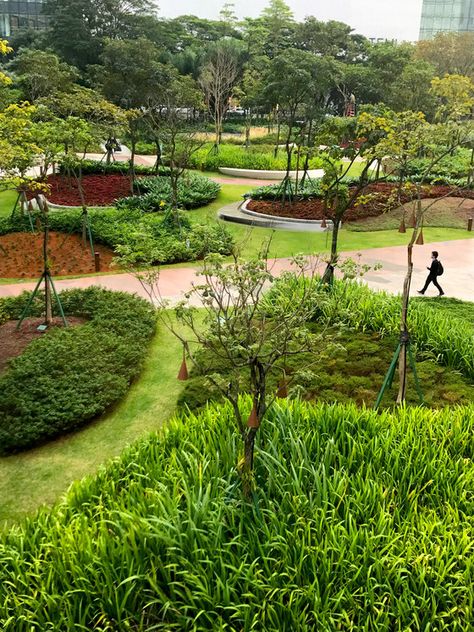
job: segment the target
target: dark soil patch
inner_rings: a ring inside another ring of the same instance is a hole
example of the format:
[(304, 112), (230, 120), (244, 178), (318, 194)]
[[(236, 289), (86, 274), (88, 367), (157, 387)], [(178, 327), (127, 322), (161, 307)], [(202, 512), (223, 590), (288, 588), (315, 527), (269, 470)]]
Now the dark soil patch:
[[(249, 210), (273, 216), (310, 220), (318, 220), (331, 217), (324, 214), (324, 204), (322, 199), (316, 197), (311, 199), (297, 200), (283, 204), (277, 201), (269, 200), (250, 200), (248, 206)], [(394, 206), (394, 195), (397, 189), (393, 184), (383, 183), (377, 183), (366, 188), (363, 193), (362, 203), (357, 203), (347, 211), (343, 218), (345, 222), (377, 217), (398, 206)], [(455, 194), (458, 190), (448, 186), (435, 185), (423, 187), (423, 197), (427, 199), (434, 199), (441, 198), (451, 192)], [(401, 195), (401, 200), (405, 205), (413, 199), (407, 192)], [(464, 191), (464, 196), (470, 200), (474, 200), (474, 190)]]
[[(90, 206), (107, 206), (111, 205), (118, 199), (131, 195), (130, 186), (130, 179), (127, 175), (115, 174), (109, 174), (107, 175), (85, 175), (82, 182), (86, 204)], [(48, 199), (54, 204), (69, 206), (81, 206), (82, 204), (77, 184), (74, 179), (59, 175), (52, 175), (47, 177), (47, 183), (51, 190), (47, 195)]]
[[(49, 332), (55, 328), (64, 326), (61, 317), (55, 317), (49, 328), (44, 332), (39, 332), (36, 328), (44, 322), (43, 318), (33, 317), (35, 318), (25, 318), (19, 330), (16, 330), (18, 321), (8, 321), (0, 326), (0, 374), (6, 369), (11, 359), (20, 355), (29, 343), (41, 336), (48, 335)], [(67, 318), (68, 326), (77, 326), (86, 322), (86, 319), (78, 317), (68, 316)]]
[[(41, 276), (43, 269), (43, 235), (39, 233), (12, 233), (0, 237), (0, 277), (7, 278), (35, 278)], [(81, 237), (76, 234), (65, 234), (57, 232), (50, 233), (48, 254), (52, 275), (66, 275), (87, 274), (95, 272), (95, 266), (89, 245), (84, 247)], [(100, 253), (101, 271), (110, 271), (114, 254), (112, 250), (102, 245), (95, 245), (94, 250)]]

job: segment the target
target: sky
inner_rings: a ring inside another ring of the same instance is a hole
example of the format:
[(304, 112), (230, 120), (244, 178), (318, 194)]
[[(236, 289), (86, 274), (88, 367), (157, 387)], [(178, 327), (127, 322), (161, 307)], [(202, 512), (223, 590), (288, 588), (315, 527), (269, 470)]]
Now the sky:
[[(352, 26), (355, 31), (369, 37), (374, 37), (414, 41), (418, 39), (422, 0), (285, 0), (293, 11), (296, 19), (301, 20), (307, 15), (312, 15), (321, 20), (339, 20)], [(222, 7), (226, 0), (157, 0), (161, 17), (174, 17), (185, 14), (192, 14), (206, 18), (217, 18)], [(234, 0), (235, 12), (240, 19), (245, 16), (256, 17), (267, 4), (269, 0)]]

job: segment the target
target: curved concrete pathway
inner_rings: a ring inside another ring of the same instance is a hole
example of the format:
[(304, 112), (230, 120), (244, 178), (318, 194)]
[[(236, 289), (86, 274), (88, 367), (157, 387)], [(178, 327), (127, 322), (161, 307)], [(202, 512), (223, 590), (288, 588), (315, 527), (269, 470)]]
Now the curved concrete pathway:
[[(445, 272), (440, 282), (447, 296), (474, 302), (474, 240), (467, 239), (433, 243), (414, 247), (414, 270), (411, 294), (416, 296), (416, 290), (422, 287), (427, 274), (426, 266), (430, 263), (431, 250), (438, 250)], [(369, 272), (363, 279), (372, 289), (383, 290), (396, 294), (401, 292), (406, 268), (407, 251), (405, 246), (368, 249), (358, 252), (352, 251), (340, 253), (344, 256), (356, 257), (360, 254), (360, 262), (372, 265), (379, 262), (382, 266), (381, 270)], [(60, 291), (72, 288), (84, 288), (97, 285), (110, 289), (134, 293), (147, 298), (147, 294), (137, 280), (130, 274), (117, 274), (57, 280), (56, 285)], [(183, 294), (188, 291), (196, 280), (196, 272), (200, 269), (198, 264), (194, 267), (186, 267), (166, 268), (161, 271), (159, 285), (161, 296), (173, 303), (183, 298)], [(32, 290), (36, 282), (26, 282), (0, 285), (0, 297), (15, 296), (26, 290)], [(276, 259), (271, 262), (273, 273), (278, 274), (291, 269), (291, 259)], [(426, 294), (428, 296), (437, 296), (437, 290), (431, 285)]]

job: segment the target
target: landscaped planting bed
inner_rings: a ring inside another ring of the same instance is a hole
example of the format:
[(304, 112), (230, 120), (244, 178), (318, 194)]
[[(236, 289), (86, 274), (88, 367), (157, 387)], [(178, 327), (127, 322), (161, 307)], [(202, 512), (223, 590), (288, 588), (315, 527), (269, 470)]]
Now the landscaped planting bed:
[[(126, 393), (131, 382), (139, 373), (155, 328), (155, 312), (146, 301), (130, 294), (113, 292), (96, 287), (62, 292), (61, 299), (66, 314), (87, 319), (86, 323), (77, 327), (55, 328), (31, 343), (21, 355), (13, 359), (0, 377), (0, 453), (7, 453), (31, 447), (79, 427), (97, 417)], [(19, 298), (1, 300), (2, 319), (18, 319), (31, 293), (24, 293)], [(31, 311), (32, 316), (41, 316), (45, 300), (38, 296)]]
[[(278, 193), (278, 185), (263, 186), (248, 193), (246, 197), (250, 198), (247, 208), (252, 211), (274, 216), (311, 220), (320, 220), (328, 216), (324, 210), (324, 202), (319, 191), (317, 182), (314, 187), (308, 186), (304, 189), (300, 197), (283, 204), (277, 199)], [(344, 215), (344, 220), (350, 222), (371, 217), (378, 217), (393, 208), (399, 206), (396, 194), (396, 186), (391, 183), (379, 183), (368, 185), (363, 192), (363, 198), (347, 211)], [(459, 194), (457, 187), (443, 185), (429, 185), (423, 188), (423, 199), (438, 199), (450, 194), (454, 195)], [(470, 200), (474, 199), (474, 189), (463, 190), (463, 197)], [(401, 197), (401, 202), (406, 203), (414, 198), (405, 191)]]
[[(130, 176), (119, 174), (93, 175), (83, 175), (82, 182), (86, 204), (92, 206), (110, 206), (117, 200), (130, 194)], [(77, 181), (64, 175), (51, 175), (47, 177), (47, 184), (49, 189), (47, 196), (51, 203), (65, 206), (81, 206), (82, 202), (78, 187)]]
[[(472, 628), (472, 529), (474, 472), (473, 459), (474, 408), (470, 407), (434, 411), (416, 408), (381, 413), (349, 405), (313, 406), (294, 401), (274, 406), (260, 430), (255, 459), (257, 490), (251, 501), (243, 500), (236, 468), (240, 445), (229, 406), (211, 407), (199, 416), (187, 415), (169, 424), (163, 432), (138, 443), (97, 475), (74, 485), (65, 500), (50, 512), (44, 509), (3, 536), (0, 545), (0, 623), (4, 632), (87, 630), (161, 630), (294, 632), (305, 630), (371, 632), (404, 630), (464, 632)], [(249, 413), (251, 401), (241, 402)]]
[[(7, 278), (26, 278), (39, 277), (42, 273), (44, 268), (43, 253), (43, 233), (19, 232), (0, 236), (0, 277)], [(89, 241), (84, 245), (80, 235), (55, 232), (50, 232), (49, 236), (48, 259), (52, 275), (66, 275), (95, 273), (95, 260), (92, 254)], [(110, 271), (114, 254), (112, 250), (102, 245), (94, 244), (94, 252), (100, 253), (100, 261), (101, 271)]]

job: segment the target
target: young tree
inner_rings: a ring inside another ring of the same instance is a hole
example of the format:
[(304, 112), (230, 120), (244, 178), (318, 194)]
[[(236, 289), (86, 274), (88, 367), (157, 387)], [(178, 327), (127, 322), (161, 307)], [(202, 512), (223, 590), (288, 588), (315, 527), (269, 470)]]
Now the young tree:
[[(407, 270), (403, 285), (400, 327), (400, 342), (398, 359), (399, 387), (396, 404), (401, 404), (405, 401), (407, 373), (407, 352), (410, 341), (410, 332), (408, 326), (409, 297), (413, 270), (413, 249), (423, 227), (424, 216), (434, 202), (424, 206), (422, 202), (424, 189), (429, 181), (434, 169), (442, 159), (458, 148), (471, 144), (474, 133), (474, 127), (471, 121), (465, 122), (450, 121), (437, 124), (429, 124), (421, 113), (403, 112), (387, 116), (384, 124), (385, 134), (369, 153), (370, 157), (389, 157), (392, 165), (396, 170), (407, 171), (411, 161), (417, 160), (422, 152), (426, 154), (426, 163), (422, 172), (416, 180), (411, 182), (414, 227), (407, 248)], [(377, 127), (379, 123), (375, 121), (373, 115), (361, 114), (361, 125), (365, 125), (367, 129)]]
[[(225, 377), (207, 373), (208, 379), (232, 405), (235, 423), (242, 440), (243, 453), (239, 464), (245, 495), (249, 495), (253, 488), (253, 469), (255, 440), (269, 408), (275, 400), (277, 394), (268, 392), (268, 381), (271, 374), (286, 380), (285, 365), (289, 357), (314, 350), (317, 340), (306, 327), (315, 310), (314, 297), (315, 282), (309, 274), (308, 263), (301, 259), (294, 259), (295, 276), (283, 300), (275, 301), (271, 308), (263, 302), (264, 291), (276, 280), (267, 259), (268, 244), (256, 260), (242, 261), (235, 255), (229, 265), (222, 256), (214, 255), (205, 258), (202, 272), (203, 282), (194, 286), (186, 296), (186, 301), (176, 307), (175, 313), (178, 321), (186, 328), (177, 330), (172, 321), (167, 319), (168, 325), (181, 341), (188, 357), (195, 366), (202, 369), (199, 350), (203, 349), (213, 363), (226, 364)], [(241, 407), (240, 395), (250, 392), (253, 403), (251, 416), (246, 420)], [(191, 305), (202, 304), (205, 321)], [(310, 293), (314, 300), (309, 300)], [(166, 312), (161, 313), (166, 319)]]
[(171, 186), (171, 207), (175, 224), (179, 226), (178, 197), (178, 182), (189, 165), (191, 156), (203, 143), (197, 135), (195, 126), (187, 120), (187, 110), (202, 107), (202, 99), (201, 94), (193, 79), (189, 77), (180, 77), (174, 72), (169, 78), (162, 90), (157, 103), (149, 107), (146, 120), (154, 136), (163, 147), (166, 154), (170, 171), (169, 175)]

